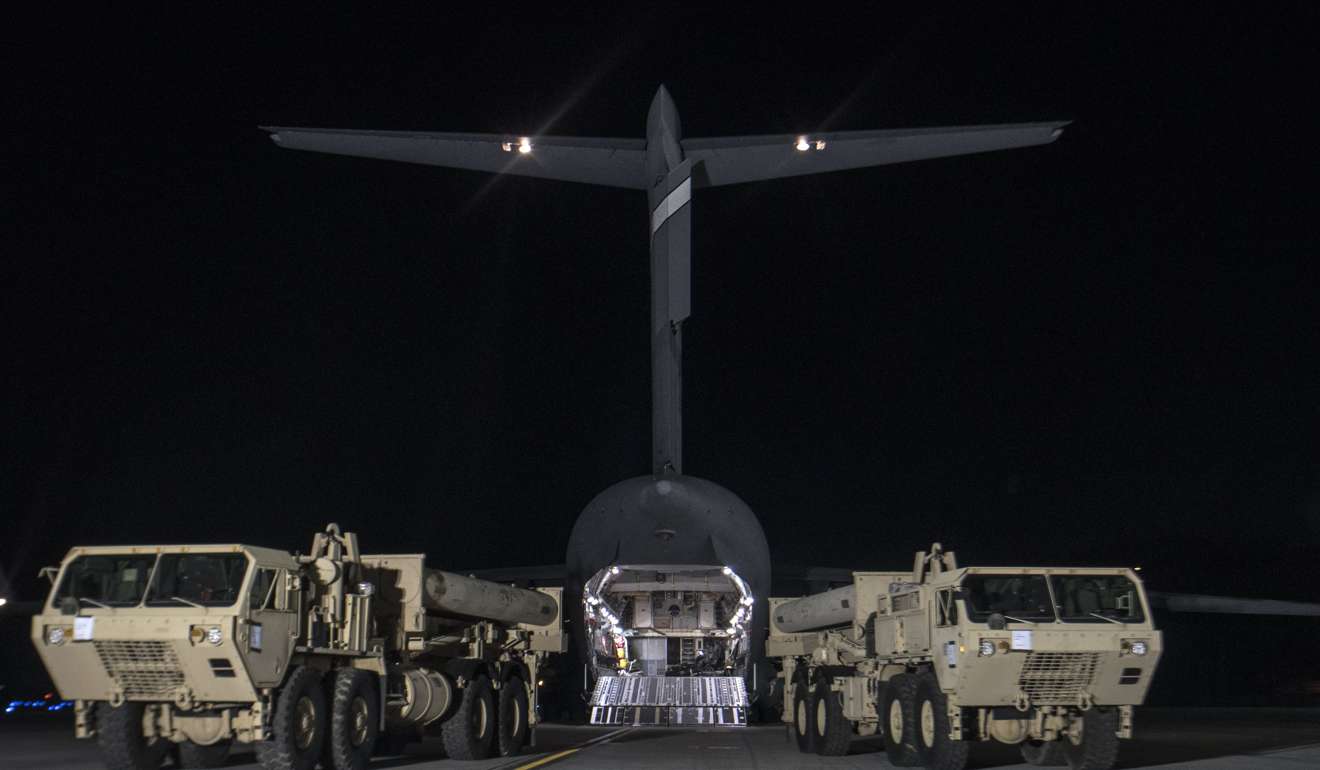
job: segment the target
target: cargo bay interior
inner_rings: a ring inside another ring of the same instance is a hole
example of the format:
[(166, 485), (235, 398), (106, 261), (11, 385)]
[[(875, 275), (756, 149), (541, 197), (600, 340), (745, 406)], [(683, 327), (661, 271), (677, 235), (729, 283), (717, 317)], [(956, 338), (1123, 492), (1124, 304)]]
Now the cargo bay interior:
[(585, 615), (596, 685), (592, 698), (591, 722), (654, 724), (677, 723), (745, 723), (746, 691), (744, 681), (748, 659), (748, 630), (754, 599), (745, 581), (727, 566), (669, 565), (617, 565), (602, 570), (587, 582), (584, 593)]

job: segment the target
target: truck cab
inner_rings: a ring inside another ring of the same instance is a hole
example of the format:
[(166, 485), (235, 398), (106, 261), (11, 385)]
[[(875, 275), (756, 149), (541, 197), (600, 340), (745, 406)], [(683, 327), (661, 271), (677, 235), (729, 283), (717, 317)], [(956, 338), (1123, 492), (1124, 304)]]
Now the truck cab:
[(1153, 625), (1145, 591), (1135, 570), (1124, 568), (1040, 567), (958, 567), (955, 555), (936, 546), (917, 554), (911, 573), (856, 572), (853, 585), (802, 599), (771, 599), (771, 632), (768, 649), (782, 660), (786, 699), (785, 720), (796, 725), (800, 747), (825, 753), (843, 752), (851, 735), (883, 734), (892, 762), (959, 769), (966, 760), (967, 741), (992, 740), (1021, 745), (1024, 758), (1032, 764), (1068, 764), (1079, 770), (1105, 770), (1115, 762), (1118, 739), (1131, 737), (1133, 706), (1143, 703), (1161, 652), (1162, 638)]
[(537, 683), (544, 656), (565, 651), (559, 589), (527, 590), (430, 569), (423, 554), (363, 555), (354, 536), (332, 525), (314, 537), (307, 555), (242, 544), (74, 547), (58, 568), (46, 568), (53, 588), (32, 625), (31, 639), (62, 697), (75, 702), (75, 735), (97, 740), (109, 768), (131, 770), (159, 767), (171, 754), (177, 767), (209, 767), (222, 765), (233, 741), (255, 744), (259, 760), (267, 768), (310, 770), (319, 763), (337, 770), (364, 770), (379, 739), (395, 747), (432, 729), (441, 733), (452, 759), (478, 759), (521, 751), (537, 722)]
[(32, 639), (60, 694), (76, 702), (76, 731), (81, 738), (93, 734), (92, 704), (168, 703), (178, 707), (169, 729), (195, 745), (212, 745), (225, 733), (252, 740), (259, 737), (259, 725), (235, 712), (205, 706), (260, 701), (259, 689), (279, 684), (292, 657), (298, 628), (298, 592), (289, 590), (290, 576), (296, 576), (300, 565), (286, 552), (244, 545), (215, 546), (79, 547), (71, 550), (57, 572), (50, 595), (32, 624)]

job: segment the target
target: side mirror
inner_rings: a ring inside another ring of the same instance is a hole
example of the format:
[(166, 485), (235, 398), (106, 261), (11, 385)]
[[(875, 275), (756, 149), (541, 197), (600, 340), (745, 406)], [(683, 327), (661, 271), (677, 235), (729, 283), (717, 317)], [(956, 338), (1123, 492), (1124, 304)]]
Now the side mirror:
[(54, 566), (47, 566), (40, 569), (38, 576), (45, 579), (53, 586), (57, 577), (59, 568)]

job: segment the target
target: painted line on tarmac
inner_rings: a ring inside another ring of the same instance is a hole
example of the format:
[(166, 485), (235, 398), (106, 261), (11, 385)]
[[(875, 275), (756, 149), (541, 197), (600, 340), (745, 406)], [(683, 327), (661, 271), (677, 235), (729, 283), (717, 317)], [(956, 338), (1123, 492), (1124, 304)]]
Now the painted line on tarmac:
[(607, 742), (624, 733), (631, 731), (634, 727), (625, 727), (584, 742), (579, 745), (535, 760), (524, 764), (512, 764), (503, 766), (496, 770), (503, 770), (507, 768), (511, 770), (531, 770), (565, 758), (594, 745)]

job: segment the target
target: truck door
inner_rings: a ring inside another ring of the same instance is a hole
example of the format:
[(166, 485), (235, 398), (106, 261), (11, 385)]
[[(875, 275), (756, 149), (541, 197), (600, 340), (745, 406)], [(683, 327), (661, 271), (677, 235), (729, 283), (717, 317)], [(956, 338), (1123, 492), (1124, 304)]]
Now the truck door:
[(939, 680), (944, 690), (956, 687), (959, 671), (959, 664), (966, 642), (961, 638), (956, 590), (952, 587), (935, 590), (932, 611), (932, 656)]
[(901, 591), (890, 594), (890, 610), (895, 622), (895, 643), (896, 651), (924, 654), (929, 650), (930, 640), (929, 620), (926, 615), (927, 609), (923, 604), (923, 596), (928, 603), (929, 598), (924, 589), (914, 589), (905, 586)]
[(246, 627), (246, 658), (252, 678), (258, 686), (276, 686), (283, 678), (295, 643), (298, 627), (298, 595), (290, 580), (288, 570), (272, 567), (259, 566), (254, 570), (248, 595), (249, 609)]

